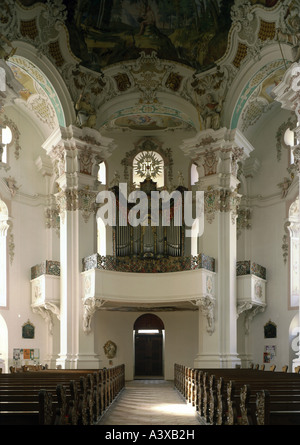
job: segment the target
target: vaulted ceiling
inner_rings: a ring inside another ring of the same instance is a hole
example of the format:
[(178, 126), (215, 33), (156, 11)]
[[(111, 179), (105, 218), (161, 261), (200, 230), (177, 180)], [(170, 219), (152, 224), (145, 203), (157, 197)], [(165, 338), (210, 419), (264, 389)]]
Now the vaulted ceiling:
[(169, 0), (89, 0), (46, 0), (37, 2), (32, 0), (5, 0), (0, 19), (0, 32), (7, 37), (16, 49), (7, 64), (23, 87), (16, 102), (30, 113), (51, 132), (54, 126), (78, 122), (78, 110), (76, 106), (81, 94), (88, 98), (94, 127), (105, 134), (129, 132), (180, 132), (185, 136), (206, 128), (239, 128), (245, 132), (275, 106), (272, 94), (273, 87), (278, 84), (287, 67), (297, 58), (295, 39), (300, 28), (297, 18), (300, 8), (298, 0), (187, 0), (183, 1)]

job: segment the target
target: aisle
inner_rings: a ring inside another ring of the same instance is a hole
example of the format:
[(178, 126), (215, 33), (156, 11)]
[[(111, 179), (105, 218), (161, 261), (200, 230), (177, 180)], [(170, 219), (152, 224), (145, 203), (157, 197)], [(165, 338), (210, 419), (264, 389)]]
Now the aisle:
[(135, 380), (126, 383), (125, 388), (117, 399), (99, 421), (98, 425), (199, 425), (201, 424), (193, 406), (188, 405), (174, 388), (173, 382), (169, 382), (164, 380)]

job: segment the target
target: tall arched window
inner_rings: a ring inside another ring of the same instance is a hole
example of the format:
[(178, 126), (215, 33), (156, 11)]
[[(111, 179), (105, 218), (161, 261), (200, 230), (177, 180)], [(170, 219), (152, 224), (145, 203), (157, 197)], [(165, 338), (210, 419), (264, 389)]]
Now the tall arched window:
[[(294, 161), (294, 148), (299, 144), (299, 140), (298, 140), (296, 135), (296, 131), (291, 129), (292, 128), (287, 128), (284, 133), (283, 136), (283, 145), (287, 148), (289, 149), (289, 166), (293, 165)], [(297, 128), (299, 125), (299, 123), (297, 123)]]
[(106, 165), (104, 161), (102, 161), (99, 166), (98, 176), (98, 180), (102, 183), (100, 184), (106, 185)]
[(144, 181), (149, 176), (153, 181), (157, 183), (157, 188), (160, 188), (164, 186), (164, 161), (161, 155), (154, 151), (142, 151), (136, 155), (133, 161), (133, 183), (135, 183), (137, 187), (139, 187), (139, 183)]
[(8, 145), (12, 142), (12, 133), (11, 129), (7, 126), (3, 128), (2, 129), (2, 149), (0, 152), (0, 162), (5, 163), (5, 165), (8, 161), (7, 150)]
[(200, 233), (200, 222), (198, 218), (195, 220), (191, 229), (191, 255), (193, 256), (197, 256), (199, 252), (198, 251), (198, 244), (199, 238), (198, 234)]
[(0, 307), (7, 306), (7, 232), (9, 227), (8, 222), (8, 210), (6, 205), (0, 198)]
[(99, 216), (97, 219), (97, 253), (102, 256), (106, 256), (106, 226), (102, 219)]
[(299, 266), (300, 254), (300, 231), (299, 208), (299, 195), (291, 205), (289, 211), (289, 218), (288, 216), (289, 223), (288, 227), (290, 235), (290, 257), (289, 261), (290, 279), (290, 307), (297, 307), (299, 304), (299, 300), (300, 290), (299, 286), (300, 280), (300, 270)]
[(199, 174), (197, 168), (197, 166), (194, 162), (191, 166), (190, 175), (191, 173), (191, 184), (192, 186), (196, 184), (199, 180)]

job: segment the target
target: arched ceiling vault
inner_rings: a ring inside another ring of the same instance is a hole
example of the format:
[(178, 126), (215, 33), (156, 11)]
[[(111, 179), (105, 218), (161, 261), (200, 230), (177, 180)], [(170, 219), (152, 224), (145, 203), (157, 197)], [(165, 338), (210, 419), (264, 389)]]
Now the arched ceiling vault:
[[(8, 39), (10, 47), (4, 42), (1, 49), (8, 51), (7, 64), (24, 88), (14, 103), (27, 108), (42, 125), (67, 126), (71, 124), (91, 126), (103, 133), (125, 132), (154, 133), (173, 131), (191, 134), (209, 128), (217, 129), (224, 126), (245, 131), (273, 107), (272, 89), (280, 80), (289, 64), (299, 58), (299, 16), (300, 8), (298, 0), (214, 0), (209, 2), (204, 0), (178, 2), (146, 0), (83, 1), (51, 0), (36, 2), (32, 0), (3, 0), (0, 24), (0, 33)], [(42, 68), (47, 67), (47, 76)]]

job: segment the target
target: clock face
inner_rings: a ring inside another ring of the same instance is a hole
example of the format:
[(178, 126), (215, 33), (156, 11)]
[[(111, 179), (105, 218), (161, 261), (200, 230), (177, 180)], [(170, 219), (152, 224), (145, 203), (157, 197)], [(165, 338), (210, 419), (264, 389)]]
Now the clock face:
[(163, 170), (163, 161), (157, 153), (150, 151), (142, 152), (136, 156), (133, 165), (135, 174), (141, 178), (145, 178), (146, 176), (150, 177), (154, 179), (161, 175)]

